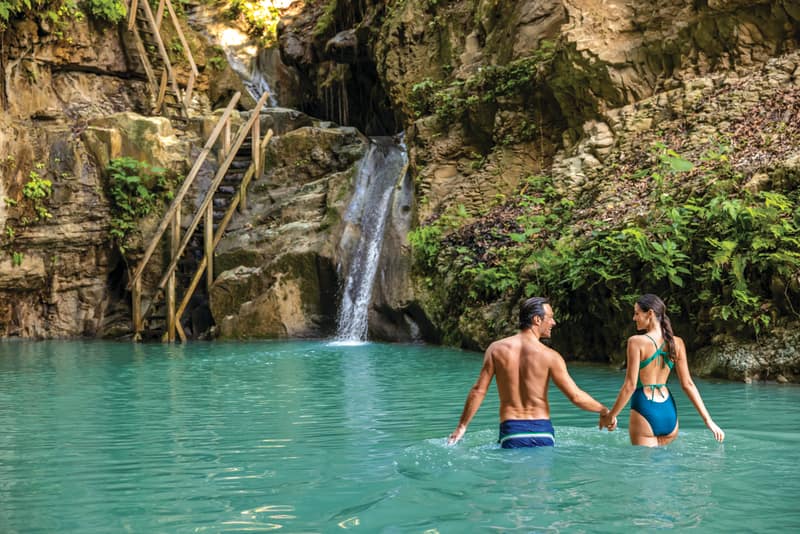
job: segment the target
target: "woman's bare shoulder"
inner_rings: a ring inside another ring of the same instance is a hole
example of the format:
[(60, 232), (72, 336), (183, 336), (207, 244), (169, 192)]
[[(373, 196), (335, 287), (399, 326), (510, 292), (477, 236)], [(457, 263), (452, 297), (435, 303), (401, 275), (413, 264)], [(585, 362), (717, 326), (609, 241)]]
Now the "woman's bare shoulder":
[(628, 338), (628, 345), (637, 346), (650, 341), (647, 336), (640, 334), (634, 334)]

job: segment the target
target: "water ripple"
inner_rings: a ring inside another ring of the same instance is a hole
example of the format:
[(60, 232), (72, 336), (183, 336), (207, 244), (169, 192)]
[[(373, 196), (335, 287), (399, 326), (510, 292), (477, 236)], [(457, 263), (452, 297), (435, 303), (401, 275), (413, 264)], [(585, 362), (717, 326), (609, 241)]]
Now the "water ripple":
[[(461, 443), (446, 445), (480, 365), (480, 354), (416, 345), (367, 344), (349, 347), (311, 342), (222, 343), (175, 346), (61, 342), (0, 344), (0, 532), (46, 533), (283, 531), (324, 532), (352, 529), (368, 532), (615, 532), (632, 529), (760, 530), (767, 516), (772, 530), (796, 531), (800, 522), (793, 496), (799, 494), (800, 424), (795, 414), (800, 388), (698, 381), (706, 404), (727, 433), (725, 444), (716, 443), (685, 397), (676, 391), (682, 431), (674, 444), (658, 450), (629, 446), (625, 416), (618, 432), (597, 431), (595, 416), (576, 409), (555, 389), (550, 394), (557, 444), (555, 448), (507, 451), (497, 446), (497, 395), (491, 390)], [(622, 376), (611, 369), (577, 366), (572, 372), (580, 386), (607, 403), (617, 392)]]

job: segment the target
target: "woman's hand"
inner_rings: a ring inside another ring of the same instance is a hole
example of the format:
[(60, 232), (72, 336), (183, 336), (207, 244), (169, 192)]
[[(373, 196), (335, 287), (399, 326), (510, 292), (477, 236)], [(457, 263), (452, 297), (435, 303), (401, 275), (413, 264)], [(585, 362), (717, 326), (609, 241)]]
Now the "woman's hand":
[(707, 424), (708, 427), (714, 435), (715, 439), (719, 442), (723, 442), (725, 435), (724, 431), (717, 425), (711, 420)]

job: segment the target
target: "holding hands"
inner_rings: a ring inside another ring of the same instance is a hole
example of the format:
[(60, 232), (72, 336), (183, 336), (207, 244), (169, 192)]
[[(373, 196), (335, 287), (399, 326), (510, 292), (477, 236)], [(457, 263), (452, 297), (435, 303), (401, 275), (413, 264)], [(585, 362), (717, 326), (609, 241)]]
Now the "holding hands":
[(600, 414), (598, 425), (599, 429), (605, 428), (609, 431), (614, 431), (617, 426), (617, 420), (616, 416), (611, 415), (610, 410), (604, 409)]

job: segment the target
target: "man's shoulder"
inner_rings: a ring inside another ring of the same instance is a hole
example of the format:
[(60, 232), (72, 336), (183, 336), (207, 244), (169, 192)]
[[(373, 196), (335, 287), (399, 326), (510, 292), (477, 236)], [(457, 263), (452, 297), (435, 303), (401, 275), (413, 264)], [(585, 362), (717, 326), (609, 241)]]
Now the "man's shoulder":
[(494, 354), (498, 353), (502, 353), (514, 350), (520, 345), (518, 338), (518, 336), (510, 336), (505, 338), (493, 341), (487, 348), (487, 353)]

